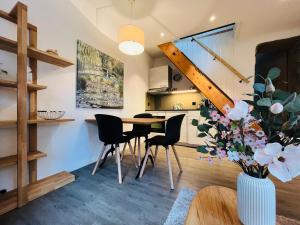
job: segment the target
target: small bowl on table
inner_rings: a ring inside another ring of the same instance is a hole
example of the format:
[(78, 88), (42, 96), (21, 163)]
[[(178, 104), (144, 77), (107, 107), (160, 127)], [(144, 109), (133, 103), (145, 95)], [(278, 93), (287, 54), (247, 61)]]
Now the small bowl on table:
[(39, 117), (46, 120), (56, 120), (61, 118), (65, 115), (65, 111), (37, 111), (37, 113), (38, 117)]

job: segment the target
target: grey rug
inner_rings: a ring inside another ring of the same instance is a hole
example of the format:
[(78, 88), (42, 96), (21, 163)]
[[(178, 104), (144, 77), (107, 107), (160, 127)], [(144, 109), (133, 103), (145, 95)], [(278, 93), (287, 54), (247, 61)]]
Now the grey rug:
[[(179, 193), (165, 222), (164, 225), (184, 225), (186, 216), (187, 216), (190, 204), (196, 194), (196, 192), (190, 189), (186, 188), (183, 188)], [(275, 225), (300, 225), (300, 222), (283, 216), (277, 215), (277, 224)]]
[(164, 225), (183, 225), (185, 221), (186, 216), (187, 216), (190, 204), (192, 200), (196, 194), (196, 192), (190, 189), (186, 188), (182, 189), (181, 189), (179, 193), (165, 222)]

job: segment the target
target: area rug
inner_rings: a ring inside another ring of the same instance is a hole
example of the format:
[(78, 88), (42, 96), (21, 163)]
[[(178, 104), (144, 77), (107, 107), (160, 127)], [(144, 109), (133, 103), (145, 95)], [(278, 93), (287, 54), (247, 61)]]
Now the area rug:
[[(187, 188), (182, 188), (184, 189), (181, 189), (178, 195), (164, 224), (165, 225), (184, 225), (186, 216), (187, 216), (189, 208), (189, 204), (190, 205), (192, 200), (196, 194), (196, 192), (192, 190)], [(298, 221), (284, 217), (285, 216), (277, 216), (277, 225), (300, 225), (300, 221)]]

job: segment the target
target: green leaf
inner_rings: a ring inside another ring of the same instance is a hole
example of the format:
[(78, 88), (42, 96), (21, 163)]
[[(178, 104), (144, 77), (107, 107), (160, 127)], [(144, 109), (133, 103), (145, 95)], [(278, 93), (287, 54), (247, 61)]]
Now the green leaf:
[(201, 137), (206, 137), (208, 135), (205, 133), (200, 133), (196, 136)]
[(197, 148), (197, 152), (200, 152), (206, 154), (210, 151), (206, 150), (206, 148), (208, 146), (198, 146)]
[(201, 125), (197, 125), (199, 126), (197, 127), (200, 132), (206, 132), (207, 133), (208, 132), (211, 127), (212, 129), (212, 126), (207, 124), (199, 124)]
[(224, 147), (225, 146), (224, 143), (220, 142), (218, 142), (218, 146), (220, 147)]
[(204, 106), (202, 108), (201, 106), (200, 114), (201, 116), (206, 118), (207, 119), (211, 118), (210, 117), (210, 115), (209, 108), (208, 108)]
[(266, 85), (262, 83), (255, 83), (253, 86), (254, 90), (260, 92), (261, 93), (265, 92), (266, 88)]
[(273, 94), (273, 99), (277, 99), (283, 101), (289, 97), (290, 95), (290, 93), (279, 89), (276, 89), (274, 93)]
[(198, 126), (198, 122), (199, 123), (197, 119), (192, 119), (192, 125), (194, 126)]
[(271, 79), (272, 80), (273, 80), (279, 77), (281, 73), (281, 70), (279, 68), (275, 67), (271, 68), (268, 72), (267, 77)]
[(262, 98), (258, 100), (256, 104), (259, 106), (270, 107), (272, 105), (271, 100), (270, 98)]
[(293, 98), (293, 101), (286, 105), (285, 106), (284, 110), (285, 109), (288, 113), (289, 112), (293, 113), (300, 112), (300, 94), (296, 96), (294, 100)]
[(282, 103), (284, 106), (291, 103), (292, 103), (292, 105), (295, 100), (297, 96), (297, 93), (295, 92), (293, 93), (286, 98)]

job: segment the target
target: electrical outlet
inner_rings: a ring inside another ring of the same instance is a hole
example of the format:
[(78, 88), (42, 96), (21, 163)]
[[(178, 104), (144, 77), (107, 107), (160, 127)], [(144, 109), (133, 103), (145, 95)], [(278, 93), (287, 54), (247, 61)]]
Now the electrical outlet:
[(192, 105), (195, 106), (196, 104), (196, 102), (192, 102)]

